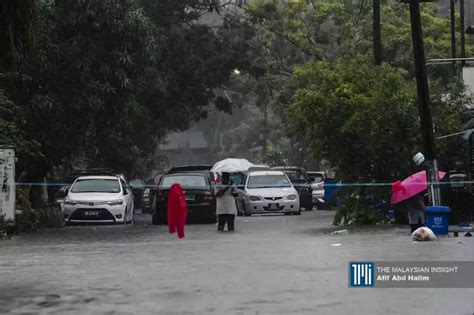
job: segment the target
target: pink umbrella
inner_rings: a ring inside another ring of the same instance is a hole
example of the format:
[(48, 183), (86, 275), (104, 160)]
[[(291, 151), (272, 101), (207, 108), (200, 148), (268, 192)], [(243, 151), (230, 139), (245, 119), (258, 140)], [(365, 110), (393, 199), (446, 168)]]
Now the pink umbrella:
[[(392, 184), (392, 194), (390, 202), (392, 204), (397, 204), (410, 198), (426, 190), (427, 190), (427, 180), (426, 171), (421, 171), (411, 175), (403, 181), (398, 181)], [(443, 179), (446, 174), (445, 172), (439, 171), (438, 176), (439, 180)]]

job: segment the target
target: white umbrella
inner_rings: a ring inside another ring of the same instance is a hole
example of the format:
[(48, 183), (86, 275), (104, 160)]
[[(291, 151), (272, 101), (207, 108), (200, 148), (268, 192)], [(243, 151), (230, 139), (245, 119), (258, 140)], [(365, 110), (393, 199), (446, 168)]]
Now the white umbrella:
[(229, 158), (220, 161), (214, 164), (213, 169), (212, 167), (211, 172), (216, 173), (225, 173), (244, 172), (254, 165), (247, 160), (245, 159), (241, 159)]

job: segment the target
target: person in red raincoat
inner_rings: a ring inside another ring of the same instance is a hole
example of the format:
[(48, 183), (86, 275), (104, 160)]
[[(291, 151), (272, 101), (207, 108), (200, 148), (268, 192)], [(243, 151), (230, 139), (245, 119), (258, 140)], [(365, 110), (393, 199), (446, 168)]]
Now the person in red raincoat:
[(185, 235), (184, 230), (184, 226), (186, 222), (187, 214), (187, 206), (183, 190), (181, 184), (176, 183), (171, 186), (168, 195), (168, 221), (169, 233), (177, 233), (179, 238), (184, 238)]

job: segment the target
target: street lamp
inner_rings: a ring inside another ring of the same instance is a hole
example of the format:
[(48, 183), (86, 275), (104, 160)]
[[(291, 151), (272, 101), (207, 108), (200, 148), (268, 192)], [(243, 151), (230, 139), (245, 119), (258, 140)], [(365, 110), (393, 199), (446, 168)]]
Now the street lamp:
[(435, 147), (432, 116), (430, 102), (429, 87), (428, 83), (422, 30), (420, 9), (419, 2), (431, 2), (433, 1), (415, 0), (401, 0), (406, 3), (409, 3), (413, 46), (415, 68), (416, 74), (419, 113), (422, 136), (426, 158), (427, 173), (429, 198), (432, 205), (440, 205), (441, 201), (441, 196), (439, 188), (438, 170)]

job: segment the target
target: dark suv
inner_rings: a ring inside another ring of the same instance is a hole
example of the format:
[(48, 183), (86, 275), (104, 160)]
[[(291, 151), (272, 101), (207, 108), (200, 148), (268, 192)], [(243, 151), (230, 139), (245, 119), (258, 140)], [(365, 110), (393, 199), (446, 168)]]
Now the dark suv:
[(312, 211), (313, 207), (312, 188), (308, 177), (305, 170), (303, 168), (288, 166), (282, 166), (280, 167), (275, 167), (271, 169), (275, 170), (282, 171), (288, 176), (294, 187), (298, 191), (300, 202), (300, 207), (304, 208), (307, 211)]

